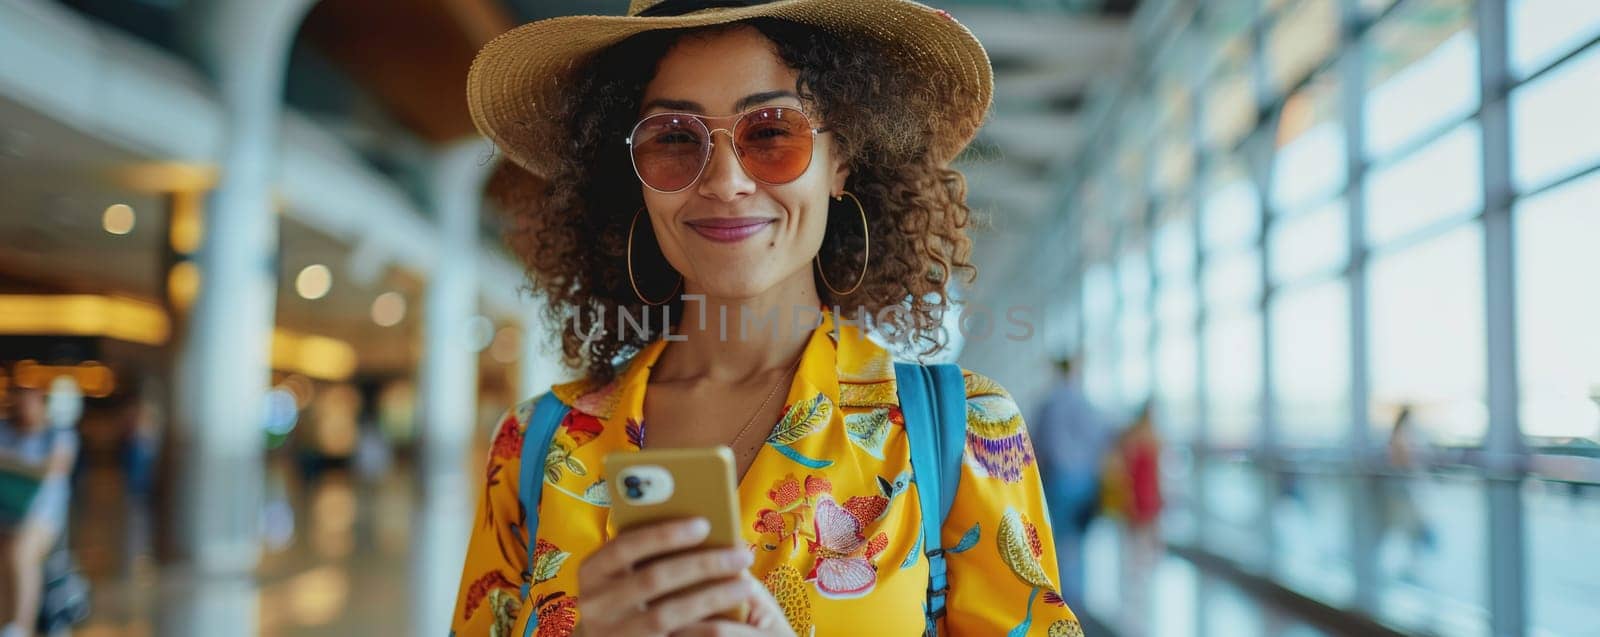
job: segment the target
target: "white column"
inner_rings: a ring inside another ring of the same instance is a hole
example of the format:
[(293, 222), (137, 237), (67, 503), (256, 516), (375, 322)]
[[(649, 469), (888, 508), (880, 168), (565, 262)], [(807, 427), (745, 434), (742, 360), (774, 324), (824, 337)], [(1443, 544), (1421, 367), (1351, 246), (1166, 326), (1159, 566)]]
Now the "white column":
[(437, 265), (429, 279), (424, 306), (424, 350), (419, 373), (421, 423), (428, 469), (459, 469), (461, 455), (469, 441), (475, 417), (477, 390), (477, 354), (468, 347), (467, 326), (478, 310), (476, 262), (479, 256), (479, 211), (483, 185), (491, 166), (487, 143), (475, 138), (443, 147), (435, 157), (428, 179), (428, 195), (437, 219)]
[(429, 281), (424, 304), (424, 350), (419, 373), (419, 412), (422, 440), (421, 489), (423, 497), (416, 521), (413, 627), (416, 635), (446, 635), (464, 557), (476, 493), (464, 471), (476, 419), (479, 354), (468, 346), (467, 326), (478, 310), (479, 211), (484, 183), (493, 165), (488, 144), (477, 137), (448, 145), (438, 150), (428, 173), (428, 196), (437, 220), (438, 261)]
[(191, 591), (162, 605), (161, 633), (180, 635), (253, 634), (259, 622), (253, 572), (260, 558), (259, 527), (264, 435), (260, 426), (264, 394), (270, 380), (270, 344), (274, 321), (278, 227), (271, 195), (279, 159), (277, 144), (284, 78), (294, 32), (314, 0), (222, 0), (187, 4), (180, 15), (185, 42), (216, 84), (226, 121), (218, 157), (219, 180), (207, 203), (202, 246), (196, 256), (202, 283), (189, 321), (190, 329), (178, 355), (179, 369), (181, 478), (178, 541), (190, 563), (183, 569)]
[(279, 159), (277, 143), (284, 77), (294, 33), (313, 0), (221, 0), (188, 4), (183, 15), (186, 42), (216, 83), (226, 118), (218, 165), (221, 177), (208, 202), (202, 246), (197, 256), (202, 281), (190, 323), (191, 331), (180, 355), (188, 429), (185, 490), (184, 545), (201, 573), (232, 574), (253, 572), (260, 556), (257, 534), (263, 443), (260, 425), (264, 393), (270, 380), (270, 342), (274, 319), (278, 227), (271, 199)]

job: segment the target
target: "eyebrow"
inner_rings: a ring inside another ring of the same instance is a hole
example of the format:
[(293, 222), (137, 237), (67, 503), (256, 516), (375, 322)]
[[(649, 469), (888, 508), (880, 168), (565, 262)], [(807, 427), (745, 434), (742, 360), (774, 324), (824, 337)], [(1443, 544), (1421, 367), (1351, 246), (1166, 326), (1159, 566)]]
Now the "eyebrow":
[[(658, 98), (648, 101), (644, 106), (643, 111), (649, 111), (655, 108), (661, 108), (673, 111), (679, 111), (703, 114), (707, 111), (704, 106), (694, 101)], [(735, 105), (735, 110), (741, 112), (755, 105), (786, 97), (800, 101), (799, 95), (792, 91), (784, 90), (774, 90), (751, 94), (739, 100)]]

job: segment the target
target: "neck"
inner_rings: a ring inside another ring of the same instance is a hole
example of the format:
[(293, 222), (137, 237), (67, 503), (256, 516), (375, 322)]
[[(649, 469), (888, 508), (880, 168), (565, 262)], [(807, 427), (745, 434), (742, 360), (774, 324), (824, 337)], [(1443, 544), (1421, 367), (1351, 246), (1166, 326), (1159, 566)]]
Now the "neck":
[(704, 380), (733, 383), (747, 380), (761, 372), (790, 367), (803, 351), (812, 333), (817, 314), (808, 310), (820, 308), (821, 301), (808, 267), (758, 295), (747, 297), (718, 296), (691, 282), (685, 282), (685, 294), (705, 296), (704, 304), (694, 300), (686, 302), (674, 332), (683, 336), (668, 344), (651, 370), (652, 381)]

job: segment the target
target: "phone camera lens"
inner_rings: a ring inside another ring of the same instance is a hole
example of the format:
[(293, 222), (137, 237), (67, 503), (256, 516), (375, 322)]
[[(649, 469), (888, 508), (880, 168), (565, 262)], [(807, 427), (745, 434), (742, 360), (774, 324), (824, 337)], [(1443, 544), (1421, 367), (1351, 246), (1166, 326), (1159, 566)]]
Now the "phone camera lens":
[(624, 479), (624, 485), (631, 490), (637, 490), (641, 482), (637, 476), (629, 476)]

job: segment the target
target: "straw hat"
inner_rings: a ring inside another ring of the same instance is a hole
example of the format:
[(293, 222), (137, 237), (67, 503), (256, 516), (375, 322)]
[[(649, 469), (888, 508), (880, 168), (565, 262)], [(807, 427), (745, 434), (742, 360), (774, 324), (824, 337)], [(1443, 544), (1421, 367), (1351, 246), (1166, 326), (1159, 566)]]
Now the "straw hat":
[(572, 74), (592, 55), (631, 36), (649, 30), (708, 26), (768, 16), (817, 27), (848, 42), (869, 37), (893, 58), (890, 72), (911, 74), (944, 87), (950, 97), (928, 116), (936, 138), (930, 141), (930, 152), (941, 165), (954, 158), (973, 138), (988, 109), (992, 94), (992, 71), (986, 52), (970, 31), (945, 12), (908, 0), (632, 0), (626, 16), (566, 16), (528, 23), (495, 38), (480, 50), (469, 72), (467, 86), (469, 108), (477, 129), (496, 143), (508, 157), (537, 176), (551, 175), (557, 158), (552, 150), (565, 133), (555, 113)]

